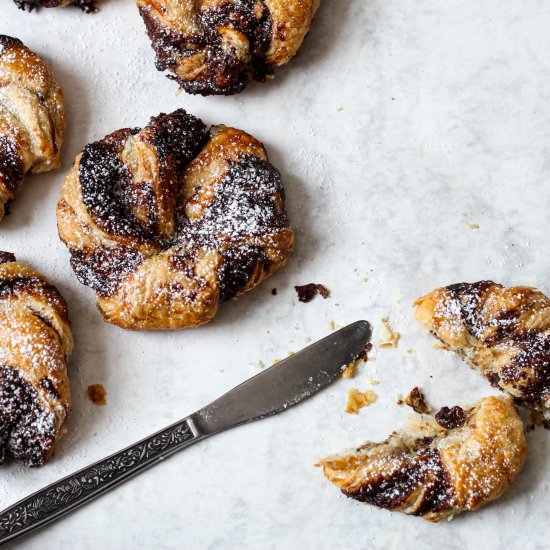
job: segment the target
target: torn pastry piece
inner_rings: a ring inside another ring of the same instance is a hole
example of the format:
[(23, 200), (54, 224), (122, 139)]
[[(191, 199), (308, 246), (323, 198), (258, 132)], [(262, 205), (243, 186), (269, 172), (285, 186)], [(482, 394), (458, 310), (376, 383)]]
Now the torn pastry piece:
[(95, 0), (14, 0), (15, 4), (21, 9), (23, 10), (27, 9), (29, 12), (38, 7), (50, 8), (55, 7), (64, 7), (69, 5), (73, 5), (79, 8), (86, 13), (90, 13), (96, 11)]
[(71, 408), (69, 384), (67, 373), (67, 361), (74, 345), (68, 320), (66, 304), (56, 288), (37, 272), (17, 260), (11, 253), (0, 252), (0, 464), (9, 458), (18, 459), (31, 466), (41, 466), (53, 455), (57, 443), (65, 431), (66, 421)]
[(39, 173), (58, 168), (60, 164), (60, 151), (63, 139), (64, 127), (64, 108), (62, 91), (50, 70), (39, 56), (24, 46), (20, 40), (0, 34), (0, 220), (4, 216), (8, 203), (14, 199), (17, 186), (27, 173)]
[(463, 283), (437, 289), (415, 302), (417, 319), (447, 346), (472, 365), (478, 368), (483, 376), (494, 386), (512, 395), (518, 403), (541, 412), (546, 420), (550, 422), (550, 299), (539, 291), (528, 287), (505, 288), (490, 281), (483, 281), (472, 284)]
[(145, 128), (123, 129), (85, 147), (65, 179), (57, 209), (59, 235), (71, 252), (71, 264), (79, 280), (96, 291), (97, 305), (105, 320), (127, 329), (178, 329), (197, 326), (212, 321), (221, 303), (245, 294), (286, 263), (293, 247), (293, 232), (286, 215), (284, 190), (279, 171), (269, 162), (264, 146), (244, 131), (223, 126), (208, 127), (200, 120), (181, 109), (154, 117)]
[(319, 4), (319, 0), (196, 0), (135, 0), (156, 54), (156, 66), (159, 71), (170, 71), (170, 78), (175, 79), (187, 93), (207, 95), (216, 94), (229, 95), (242, 91), (252, 79), (263, 81), (272, 74), (275, 68), (285, 64), (296, 55), (308, 31)]
[(383, 443), (366, 443), (354, 451), (328, 457), (320, 461), (325, 476), (348, 496), (360, 501), (390, 510), (418, 516), (434, 522), (451, 518), (460, 512), (474, 510), (499, 497), (505, 492), (523, 465), (527, 451), (522, 422), (512, 401), (504, 397), (489, 397), (480, 400), (476, 406), (466, 411), (466, 419), (462, 425), (454, 429), (445, 429), (425, 415), (418, 424), (394, 433)]

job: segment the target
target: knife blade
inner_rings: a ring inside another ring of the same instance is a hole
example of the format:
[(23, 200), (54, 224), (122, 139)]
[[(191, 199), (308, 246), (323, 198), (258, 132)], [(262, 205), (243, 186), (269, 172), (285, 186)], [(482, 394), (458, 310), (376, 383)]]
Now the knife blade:
[(63, 516), (146, 469), (158, 463), (170, 455), (210, 436), (236, 426), (279, 413), (309, 397), (332, 382), (341, 373), (343, 368), (359, 355), (370, 339), (371, 330), (368, 321), (358, 321), (341, 329), (247, 380), (200, 410), (162, 430), (110, 456), (76, 472), (23, 499), (0, 513), (0, 545), (29, 533)]

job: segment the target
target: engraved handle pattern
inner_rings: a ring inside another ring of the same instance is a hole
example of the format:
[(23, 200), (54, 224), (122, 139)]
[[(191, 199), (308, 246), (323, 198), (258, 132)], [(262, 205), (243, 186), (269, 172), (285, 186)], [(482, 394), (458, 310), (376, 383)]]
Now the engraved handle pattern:
[(0, 513), (0, 544), (15, 538), (43, 525), (72, 510), (159, 461), (163, 458), (201, 438), (191, 418), (191, 416), (113, 455), (75, 473), (51, 485), (24, 499)]

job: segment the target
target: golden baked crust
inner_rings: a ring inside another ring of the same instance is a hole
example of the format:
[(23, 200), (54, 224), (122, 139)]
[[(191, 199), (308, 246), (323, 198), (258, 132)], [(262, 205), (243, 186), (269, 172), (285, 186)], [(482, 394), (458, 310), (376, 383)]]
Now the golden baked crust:
[(95, 4), (95, 0), (14, 0), (15, 4), (21, 9), (31, 11), (36, 7), (43, 7), (47, 8), (56, 7), (64, 7), (69, 5), (73, 5), (80, 8), (83, 12), (90, 13), (96, 11)]
[(181, 110), (153, 117), (145, 129), (122, 129), (87, 147), (77, 158), (64, 183), (57, 211), (59, 234), (71, 251), (71, 263), (80, 281), (96, 290), (98, 307), (106, 321), (128, 329), (177, 329), (196, 326), (212, 320), (221, 301), (229, 300), (254, 288), (265, 278), (285, 264), (293, 246), (293, 232), (289, 225), (284, 206), (284, 192), (278, 171), (269, 163), (262, 144), (241, 130), (219, 126), (208, 129), (201, 121)]
[(415, 302), (417, 319), (450, 348), (479, 370), (494, 386), (510, 394), (519, 403), (541, 412), (546, 420), (550, 420), (550, 299), (539, 291), (528, 287), (505, 288), (490, 281), (483, 281), (472, 284), (463, 283), (437, 289)]
[(489, 397), (480, 400), (475, 407), (467, 411), (465, 423), (457, 428), (445, 429), (424, 415), (418, 426), (394, 433), (383, 443), (367, 443), (350, 453), (327, 457), (321, 461), (325, 476), (342, 490), (344, 494), (360, 501), (391, 510), (418, 516), (436, 522), (442, 519), (450, 519), (458, 513), (476, 509), (502, 495), (519, 472), (525, 460), (527, 449), (522, 422), (512, 401), (507, 398)]
[(262, 81), (277, 67), (287, 63), (298, 51), (308, 31), (321, 0), (135, 0), (139, 9), (156, 54), (156, 65), (158, 70), (171, 72), (170, 78), (176, 80), (184, 90), (190, 93), (206, 95), (215, 94), (229, 95), (242, 91), (251, 79)]
[(48, 68), (38, 55), (29, 50), (17, 39), (0, 34), (0, 220), (4, 216), (6, 203), (14, 199), (17, 186), (27, 172), (36, 173), (48, 171), (59, 167), (59, 156), (63, 138), (64, 126), (64, 111), (62, 91)]
[(65, 302), (55, 287), (36, 271), (16, 260), (12, 253), (0, 252), (0, 464), (8, 457), (19, 459), (32, 466), (40, 466), (54, 454), (56, 444), (63, 434), (70, 409), (70, 393), (67, 372), (67, 361), (73, 346)]

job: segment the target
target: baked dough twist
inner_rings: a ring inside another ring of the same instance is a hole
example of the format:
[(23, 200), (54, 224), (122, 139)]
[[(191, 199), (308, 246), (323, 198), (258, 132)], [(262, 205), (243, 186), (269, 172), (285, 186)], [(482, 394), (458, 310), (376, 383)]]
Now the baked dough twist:
[(156, 54), (156, 66), (159, 71), (169, 70), (172, 74), (168, 77), (177, 81), (184, 90), (190, 93), (206, 95), (215, 94), (229, 95), (242, 91), (252, 79), (263, 81), (273, 73), (274, 68), (285, 64), (296, 55), (308, 31), (319, 4), (319, 0), (136, 0)]
[(241, 130), (217, 126), (208, 130), (200, 120), (181, 110), (153, 117), (145, 128), (120, 130), (86, 147), (76, 160), (64, 183), (57, 211), (59, 234), (71, 251), (71, 264), (81, 282), (96, 289), (98, 307), (106, 320), (127, 329), (176, 329), (195, 326), (211, 321), (220, 303), (249, 291), (285, 263), (293, 245), (293, 232), (289, 225), (284, 206), (284, 192), (278, 171), (269, 163), (262, 144)]
[(437, 289), (415, 302), (417, 319), (445, 344), (472, 365), (478, 368), (491, 384), (513, 396), (517, 402), (543, 414), (545, 420), (550, 422), (550, 299), (539, 291), (528, 287), (505, 288), (490, 281), (482, 281), (473, 284), (463, 283)]
[(451, 518), (458, 513), (476, 509), (497, 498), (505, 492), (522, 467), (527, 451), (522, 422), (513, 403), (507, 398), (488, 397), (480, 400), (475, 407), (469, 410), (464, 424), (456, 428), (444, 429), (428, 417), (423, 416), (420, 425), (394, 433), (383, 443), (367, 443), (351, 453), (327, 457), (321, 461), (325, 476), (342, 490), (344, 494), (357, 500), (394, 511), (420, 516), (433, 522)]
[(51, 72), (40, 57), (25, 47), (20, 40), (0, 34), (0, 220), (4, 216), (6, 204), (14, 199), (17, 186), (27, 172), (38, 173), (58, 168), (60, 164), (59, 156), (63, 138), (64, 126), (64, 111), (62, 90), (55, 80)]
[(15, 4), (21, 9), (31, 11), (36, 7), (43, 7), (47, 8), (56, 7), (64, 7), (69, 5), (73, 5), (80, 8), (83, 12), (90, 13), (96, 11), (95, 0), (14, 0)]
[(56, 288), (37, 272), (24, 264), (17, 262), (12, 253), (0, 252), (0, 464), (8, 457), (19, 459), (32, 466), (41, 466), (51, 457), (58, 441), (64, 433), (67, 417), (70, 411), (70, 393), (67, 372), (67, 360), (72, 350), (73, 342), (68, 320), (66, 304)]

